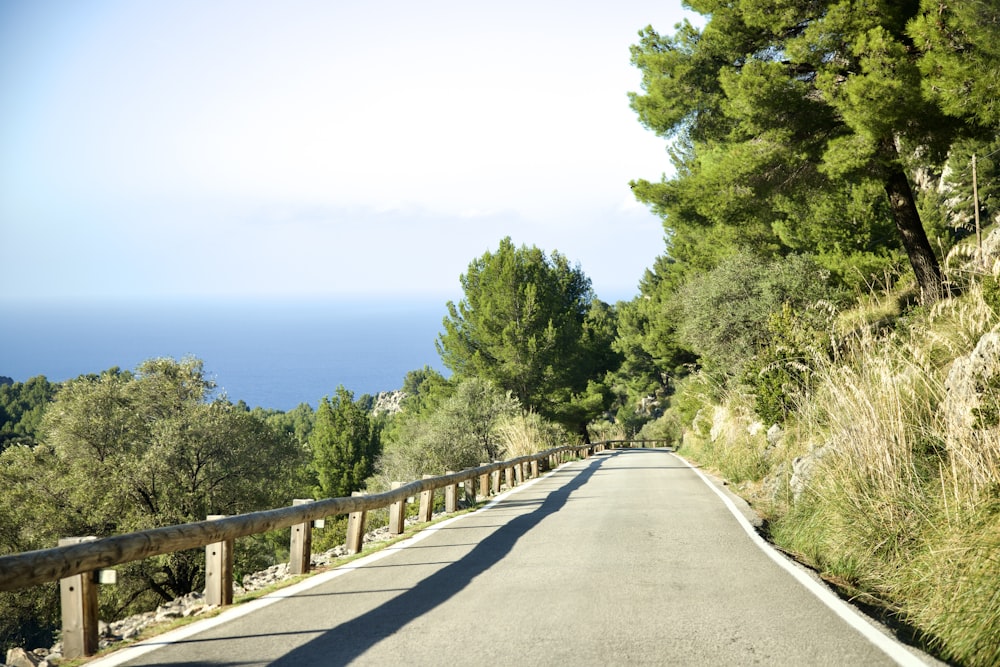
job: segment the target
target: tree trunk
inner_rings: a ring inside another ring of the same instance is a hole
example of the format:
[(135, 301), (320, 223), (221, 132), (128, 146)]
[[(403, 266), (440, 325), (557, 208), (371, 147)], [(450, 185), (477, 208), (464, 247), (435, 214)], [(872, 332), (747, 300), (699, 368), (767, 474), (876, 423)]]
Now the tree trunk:
[(894, 166), (888, 174), (884, 187), (889, 199), (895, 224), (916, 277), (921, 294), (921, 303), (929, 305), (943, 296), (942, 279), (939, 265), (921, 222), (910, 184), (902, 168), (898, 163), (898, 155), (894, 143), (890, 140), (886, 142), (885, 148), (894, 158)]

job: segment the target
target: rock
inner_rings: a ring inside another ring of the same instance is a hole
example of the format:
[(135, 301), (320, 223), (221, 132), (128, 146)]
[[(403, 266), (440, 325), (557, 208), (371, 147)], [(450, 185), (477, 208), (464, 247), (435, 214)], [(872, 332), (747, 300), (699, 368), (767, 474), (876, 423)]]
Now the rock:
[(206, 609), (208, 605), (198, 604), (185, 608), (182, 613), (182, 616), (186, 618), (191, 616), (196, 615), (203, 613)]
[(38, 667), (43, 662), (43, 658), (37, 656), (33, 653), (27, 651), (22, 648), (13, 648), (8, 650), (5, 662), (10, 667)]
[(641, 398), (635, 411), (640, 415), (652, 418), (657, 418), (661, 416), (663, 411), (660, 403), (654, 395), (650, 395)]
[(792, 467), (792, 474), (789, 480), (789, 488), (792, 492), (793, 500), (797, 500), (806, 489), (810, 479), (817, 464), (822, 458), (826, 450), (825, 446), (814, 449), (805, 455), (797, 457), (793, 460)]
[(711, 425), (709, 432), (709, 438), (711, 442), (716, 442), (724, 433), (727, 425), (726, 420), (726, 409), (721, 406), (715, 406), (713, 409)]
[(780, 442), (783, 435), (783, 430), (779, 424), (773, 424), (768, 430), (766, 436), (769, 447), (776, 447)]
[(954, 442), (968, 442), (976, 439), (977, 434), (981, 431), (977, 424), (978, 418), (975, 411), (982, 406), (984, 395), (992, 394), (1000, 383), (1000, 333), (994, 330), (982, 336), (974, 349), (969, 355), (955, 359), (945, 382), (946, 395), (940, 406), (940, 410), (947, 426), (948, 440)]
[(983, 254), (984, 258), (994, 258), (1000, 255), (1000, 229), (994, 228), (985, 235), (983, 239)]
[(372, 415), (387, 414), (392, 415), (402, 411), (402, 402), (406, 397), (406, 393), (400, 390), (388, 392), (381, 392), (375, 398), (372, 410)]
[(759, 421), (754, 421), (747, 427), (747, 431), (751, 436), (755, 436), (759, 433), (764, 430), (764, 424)]
[(759, 496), (761, 498), (767, 499), (771, 502), (779, 501), (779, 496), (784, 483), (784, 471), (783, 466), (772, 468), (761, 481)]

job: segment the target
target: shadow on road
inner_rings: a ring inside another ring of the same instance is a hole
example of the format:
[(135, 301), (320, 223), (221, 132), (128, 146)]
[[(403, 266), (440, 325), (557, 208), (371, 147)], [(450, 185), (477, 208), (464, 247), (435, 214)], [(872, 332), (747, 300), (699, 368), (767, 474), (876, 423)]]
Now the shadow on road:
[(505, 557), (521, 537), (546, 517), (556, 512), (565, 504), (572, 493), (583, 486), (609, 456), (592, 458), (587, 467), (558, 489), (547, 496), (534, 511), (518, 516), (483, 540), (463, 558), (445, 567), (394, 599), (350, 621), (338, 625), (312, 641), (297, 648), (273, 664), (287, 667), (296, 666), (346, 664), (380, 641), (390, 636), (408, 623), (443, 603), (467, 586), (472, 579)]

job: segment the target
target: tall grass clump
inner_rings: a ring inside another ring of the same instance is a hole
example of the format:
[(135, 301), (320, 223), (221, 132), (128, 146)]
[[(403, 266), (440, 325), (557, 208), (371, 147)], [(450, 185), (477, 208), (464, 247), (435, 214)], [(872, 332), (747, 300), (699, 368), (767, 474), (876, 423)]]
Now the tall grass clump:
[(902, 592), (908, 619), (925, 633), (930, 646), (943, 657), (959, 664), (980, 667), (1000, 665), (1000, 508), (994, 498), (991, 505), (942, 518), (928, 533), (906, 569), (908, 588)]
[(931, 512), (927, 502), (927, 488), (937, 472), (940, 442), (929, 429), (942, 388), (914, 356), (882, 353), (884, 349), (874, 337), (864, 336), (857, 341), (852, 354), (840, 364), (827, 363), (817, 369), (818, 387), (799, 415), (800, 427), (814, 442), (814, 454), (820, 462), (807, 488), (784, 521), (793, 527), (787, 532), (779, 521), (775, 533), (789, 540), (789, 546), (811, 557), (828, 572), (884, 597), (891, 597), (895, 585), (892, 574), (905, 558), (906, 551), (928, 524)]
[(532, 454), (559, 446), (569, 441), (568, 433), (562, 427), (546, 420), (535, 412), (528, 411), (509, 415), (500, 420), (496, 428), (496, 433), (501, 446), (502, 458), (509, 459)]
[[(768, 469), (765, 452), (767, 444), (765, 433), (759, 428), (747, 428), (753, 421), (753, 399), (745, 393), (733, 390), (724, 392), (721, 403), (713, 405), (708, 403), (704, 394), (698, 394), (705, 402), (693, 419), (693, 428), (685, 431), (680, 452), (717, 471), (729, 481), (737, 484), (761, 479)], [(687, 389), (697, 391), (695, 384)], [(672, 415), (668, 414), (664, 419), (670, 419)]]
[(880, 600), (923, 634), (926, 642), (945, 658), (966, 665), (1000, 665), (1000, 339), (996, 315), (974, 283), (960, 299), (948, 299), (910, 321), (905, 332), (879, 336), (863, 332), (854, 338), (837, 361), (818, 366), (814, 391), (797, 413), (801, 433), (807, 437), (817, 462), (801, 495), (772, 526), (776, 542), (800, 554), (846, 586)]

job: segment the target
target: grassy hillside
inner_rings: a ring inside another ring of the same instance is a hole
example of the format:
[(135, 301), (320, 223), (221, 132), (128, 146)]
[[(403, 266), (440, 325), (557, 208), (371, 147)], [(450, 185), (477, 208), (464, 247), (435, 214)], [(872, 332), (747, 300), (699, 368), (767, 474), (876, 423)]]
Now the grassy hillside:
[(751, 397), (738, 390), (716, 390), (705, 377), (696, 375), (685, 380), (663, 419), (650, 428), (681, 427), (683, 454), (720, 472), (767, 517), (772, 540), (860, 599), (879, 606), (915, 630), (926, 645), (946, 659), (968, 665), (1000, 665), (1000, 289), (1000, 262), (989, 270), (951, 258), (956, 294), (927, 309), (902, 310), (900, 292), (871, 297), (864, 306), (838, 316), (836, 355), (815, 359), (808, 391), (796, 397), (795, 408), (781, 429), (757, 422)]

